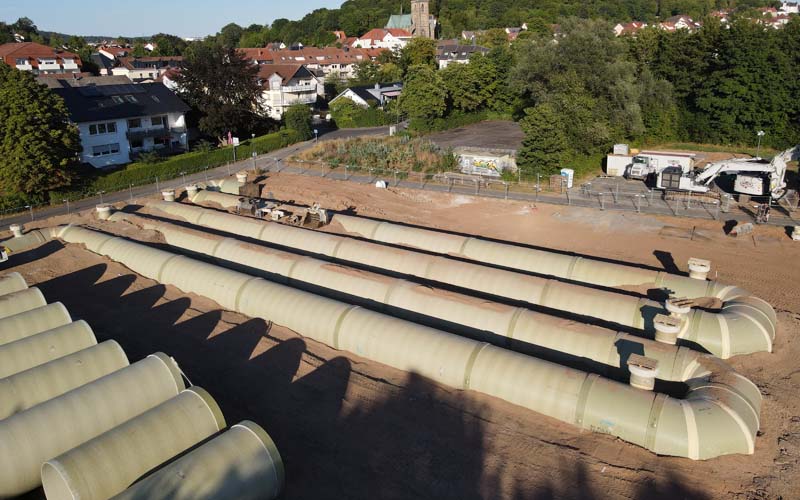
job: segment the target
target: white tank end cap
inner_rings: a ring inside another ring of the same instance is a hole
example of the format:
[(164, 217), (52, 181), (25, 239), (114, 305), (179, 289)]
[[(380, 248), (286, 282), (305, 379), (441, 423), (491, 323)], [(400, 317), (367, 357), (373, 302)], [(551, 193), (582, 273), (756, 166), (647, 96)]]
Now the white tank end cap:
[(100, 204), (96, 206), (96, 212), (98, 217), (102, 220), (106, 220), (111, 216), (112, 210), (111, 205), (107, 204)]
[(175, 201), (175, 191), (173, 190), (166, 190), (162, 191), (162, 196), (164, 200), (164, 201), (168, 201), (170, 202)]
[(241, 171), (236, 173), (236, 181), (243, 184), (247, 182), (248, 174), (248, 173), (244, 171)]
[(705, 259), (695, 258), (693, 257), (689, 259), (688, 264), (689, 269), (691, 278), (701, 280), (706, 280), (709, 273), (711, 269), (711, 261)]
[(194, 197), (198, 192), (198, 186), (194, 184), (189, 184), (191, 185), (187, 185), (185, 189), (187, 194), (190, 198)]
[(657, 360), (636, 354), (631, 354), (628, 359), (627, 363), (630, 374), (630, 386), (644, 390), (653, 390), (656, 377), (658, 373), (658, 362)]
[(9, 226), (9, 230), (10, 230), (15, 238), (19, 238), (23, 236), (23, 230), (24, 228), (22, 224), (13, 224)]
[(693, 303), (691, 299), (688, 299), (684, 297), (673, 297), (666, 300), (665, 305), (666, 310), (674, 315), (681, 316), (691, 313), (691, 308)]
[(673, 345), (676, 344), (681, 327), (681, 319), (676, 317), (662, 314), (657, 314), (654, 319), (654, 327), (656, 331), (655, 340), (659, 342)]

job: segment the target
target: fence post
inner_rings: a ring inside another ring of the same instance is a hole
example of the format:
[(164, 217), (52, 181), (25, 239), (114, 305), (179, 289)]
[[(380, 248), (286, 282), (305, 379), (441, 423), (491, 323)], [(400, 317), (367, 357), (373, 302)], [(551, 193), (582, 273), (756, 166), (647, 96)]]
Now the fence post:
[(398, 171), (395, 169), (393, 173), (394, 177), (394, 184), (396, 188), (398, 185), (398, 176), (397, 178)]
[(639, 194), (635, 195), (636, 209), (637, 213), (641, 213), (641, 196), (644, 196), (642, 195), (637, 195)]
[(566, 192), (567, 202), (568, 200), (568, 205), (571, 205), (570, 189), (568, 188), (567, 188)]
[(160, 193), (161, 191), (159, 185), (159, 179), (156, 175), (155, 179), (156, 183), (157, 193)]
[(478, 195), (479, 193), (480, 185), (480, 181), (476, 179), (475, 182), (475, 195)]
[(605, 209), (604, 204), (604, 197), (605, 193), (601, 192), (599, 193), (598, 193), (600, 204), (601, 211)]
[(509, 188), (509, 184), (507, 182), (505, 183), (504, 184), (505, 192), (504, 199), (508, 199)]
[(27, 208), (29, 208), (31, 219), (31, 221), (34, 221), (34, 214), (32, 205), (28, 205)]
[(133, 200), (133, 196), (132, 189), (133, 185), (131, 184), (129, 184), (129, 189), (130, 199), (131, 203)]
[(66, 200), (62, 200), (66, 203), (67, 216), (68, 215), (70, 214), (70, 210), (69, 199), (64, 199)]
[(717, 220), (719, 219), (720, 207), (721, 202), (715, 200), (715, 212), (714, 219)]
[(345, 176), (345, 180), (349, 180), (348, 170), (348, 166), (346, 165), (344, 166)]

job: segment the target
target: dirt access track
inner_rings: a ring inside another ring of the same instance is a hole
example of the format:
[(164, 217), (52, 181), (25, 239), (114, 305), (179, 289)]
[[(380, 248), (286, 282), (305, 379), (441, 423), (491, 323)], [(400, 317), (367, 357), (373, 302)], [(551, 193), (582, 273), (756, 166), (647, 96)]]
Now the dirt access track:
[[(753, 238), (735, 239), (724, 236), (723, 222), (700, 221), (523, 203), (393, 189), (278, 173), (267, 180), (267, 188), (278, 198), (305, 204), (318, 201), (325, 207), (371, 216), (682, 272), (691, 256), (711, 259), (719, 280), (743, 286), (776, 306), (780, 324), (773, 352), (741, 356), (730, 360), (735, 369), (758, 385), (764, 397), (761, 429), (753, 456), (728, 456), (703, 462), (660, 456), (612, 437), (582, 431), (495, 398), (438, 386), (423, 378), (340, 352), (284, 329), (223, 310), (213, 302), (137, 276), (124, 267), (74, 246), (52, 242), (34, 251), (13, 256), (3, 271), (20, 271), (30, 283), (38, 285), (49, 301), (63, 301), (74, 317), (88, 320), (100, 340), (117, 339), (133, 361), (157, 350), (173, 355), (192, 382), (212, 392), (231, 424), (248, 417), (264, 427), (275, 440), (287, 467), (286, 499), (346, 498), (351, 499), (464, 499), (635, 498), (640, 499), (797, 498), (800, 487), (800, 369), (796, 360), (800, 359), (800, 301), (798, 297), (800, 243), (793, 243), (781, 228), (757, 227)], [(136, 239), (158, 242), (157, 236), (118, 224), (98, 222), (90, 214), (37, 222), (41, 226), (72, 222), (85, 223)]]

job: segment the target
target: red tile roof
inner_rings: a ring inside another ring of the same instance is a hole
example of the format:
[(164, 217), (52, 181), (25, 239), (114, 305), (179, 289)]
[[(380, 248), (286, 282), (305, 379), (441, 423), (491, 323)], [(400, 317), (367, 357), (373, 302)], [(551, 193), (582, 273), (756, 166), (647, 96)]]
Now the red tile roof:
[(257, 76), (264, 81), (267, 86), (266, 80), (268, 80), (272, 75), (277, 74), (282, 78), (282, 84), (286, 85), (300, 70), (304, 66), (300, 64), (292, 65), (269, 64), (269, 65), (261, 65)]
[(46, 58), (51, 59), (56, 59), (57, 64), (63, 64), (63, 58), (71, 59), (77, 64), (79, 68), (83, 65), (79, 55), (63, 50), (57, 49), (33, 42), (24, 42), (22, 43), (9, 43), (0, 45), (0, 59), (10, 66), (15, 67), (18, 59), (25, 59), (34, 68), (38, 68), (38, 60)]

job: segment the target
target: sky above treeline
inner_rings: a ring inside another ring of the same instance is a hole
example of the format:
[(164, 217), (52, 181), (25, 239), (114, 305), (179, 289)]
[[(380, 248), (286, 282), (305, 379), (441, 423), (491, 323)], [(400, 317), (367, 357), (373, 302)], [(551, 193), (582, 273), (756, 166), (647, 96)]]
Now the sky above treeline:
[(125, 36), (129, 37), (144, 36), (162, 32), (185, 37), (198, 37), (216, 33), (223, 26), (231, 22), (244, 26), (252, 24), (268, 24), (277, 18), (299, 19), (316, 8), (337, 8), (344, 0), (142, 0), (130, 2), (99, 0), (0, 0), (0, 21), (11, 23), (22, 16), (32, 19), (40, 30), (82, 35)]

